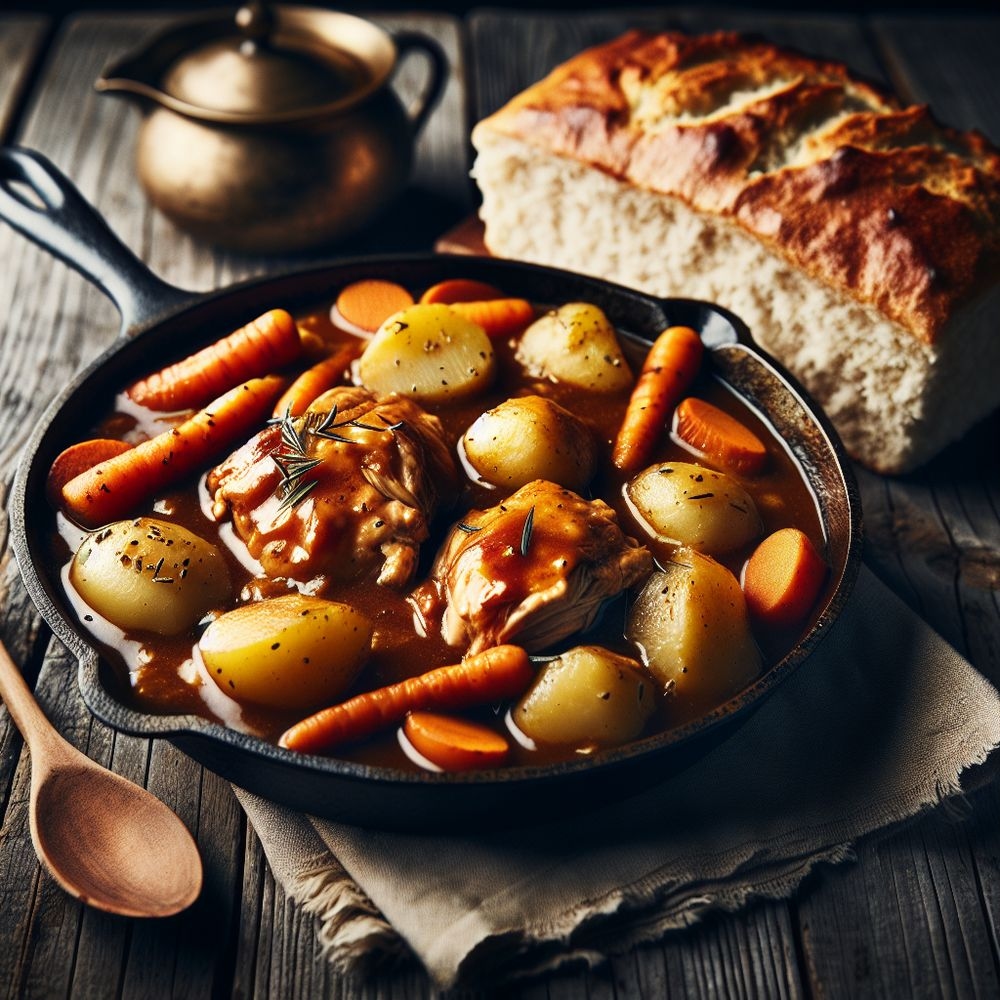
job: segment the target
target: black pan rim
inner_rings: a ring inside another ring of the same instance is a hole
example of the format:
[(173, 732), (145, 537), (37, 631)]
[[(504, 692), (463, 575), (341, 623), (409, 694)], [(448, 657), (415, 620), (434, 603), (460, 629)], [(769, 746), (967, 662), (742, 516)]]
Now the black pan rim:
[[(635, 760), (665, 754), (749, 714), (807, 658), (828, 633), (845, 605), (859, 572), (862, 535), (860, 499), (846, 453), (826, 417), (791, 376), (748, 339), (745, 326), (723, 308), (698, 300), (654, 297), (599, 279), (520, 262), (440, 254), (382, 255), (328, 260), (277, 273), (257, 276), (200, 295), (140, 330), (132, 341), (117, 340), (73, 379), (49, 406), (27, 440), (14, 480), (10, 508), (13, 548), (27, 588), (42, 617), (79, 660), (79, 685), (89, 711), (114, 728), (137, 736), (165, 738), (180, 743), (203, 740), (223, 751), (227, 748), (308, 773), (378, 787), (481, 787), (536, 784), (627, 765)], [(384, 273), (386, 268), (437, 268), (566, 281), (647, 306), (701, 308), (734, 323), (744, 350), (772, 374), (815, 425), (824, 447), (836, 462), (837, 484), (847, 509), (850, 533), (837, 580), (819, 617), (790, 653), (769, 668), (755, 683), (715, 710), (686, 725), (572, 762), (454, 774), (405, 771), (292, 752), (194, 715), (155, 715), (138, 711), (113, 698), (99, 680), (100, 656), (51, 598), (44, 573), (36, 566), (28, 534), (28, 506), (34, 494), (38, 451), (68, 403), (89, 382), (128, 352), (127, 343), (138, 343), (186, 315), (208, 312), (220, 306), (229, 307), (229, 316), (244, 310), (239, 301), (285, 281), (309, 283), (323, 275), (345, 275), (357, 270)]]

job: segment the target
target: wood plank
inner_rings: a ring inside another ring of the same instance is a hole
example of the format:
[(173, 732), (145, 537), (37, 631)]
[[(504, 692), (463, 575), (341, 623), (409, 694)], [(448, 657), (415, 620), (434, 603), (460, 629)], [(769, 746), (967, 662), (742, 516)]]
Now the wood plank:
[(50, 29), (50, 18), (40, 14), (18, 13), (0, 13), (0, 141), (6, 142), (14, 120), (31, 80), (31, 73), (42, 51), (46, 37)]
[(1000, 97), (996, 85), (996, 60), (1000, 47), (1000, 21), (997, 17), (953, 16), (942, 15), (935, 17), (878, 17), (873, 20), (873, 26), (892, 80), (897, 89), (912, 101), (929, 103), (936, 116), (945, 123), (961, 129), (976, 128), (983, 132), (995, 143), (1000, 143)]

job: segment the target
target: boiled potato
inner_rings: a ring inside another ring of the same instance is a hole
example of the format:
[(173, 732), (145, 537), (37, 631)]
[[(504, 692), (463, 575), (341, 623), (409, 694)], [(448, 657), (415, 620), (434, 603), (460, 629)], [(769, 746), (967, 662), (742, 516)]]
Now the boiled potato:
[(537, 479), (546, 479), (578, 492), (582, 490), (593, 476), (596, 462), (596, 447), (590, 431), (575, 415), (553, 401), (541, 396), (528, 396), (510, 399), (481, 415), (467, 430), (462, 440), (463, 454), (482, 480), (513, 491)]
[(231, 696), (275, 708), (306, 709), (336, 700), (354, 680), (371, 650), (372, 626), (368, 618), (348, 605), (295, 593), (245, 605), (221, 615), (208, 626), (198, 645), (207, 670), (218, 686)]
[(584, 303), (568, 303), (536, 320), (521, 336), (516, 353), (517, 360), (533, 375), (579, 386), (592, 391), (615, 392), (629, 388), (633, 382), (633, 375), (621, 349), (615, 329), (599, 307)]
[(751, 682), (760, 673), (761, 659), (751, 634), (747, 609), (740, 585), (732, 571), (708, 556), (689, 548), (679, 548), (666, 571), (654, 573), (638, 595), (629, 615), (626, 634), (642, 648), (646, 667), (680, 705), (697, 714), (723, 703)]
[(596, 646), (580, 646), (572, 649), (546, 664), (527, 693), (514, 709), (512, 717), (518, 728), (538, 743), (587, 749), (620, 744), (639, 736), (655, 708), (655, 699), (649, 678), (636, 661)]
[(167, 521), (142, 517), (116, 522), (85, 537), (71, 563), (70, 580), (84, 601), (105, 618), (125, 631), (140, 629), (166, 635), (177, 634), (190, 627), (212, 609), (226, 603), (231, 591), (230, 577), (222, 554), (215, 546), (181, 526)]
[(369, 343), (358, 362), (358, 375), (363, 385), (375, 392), (385, 394), (394, 392), (420, 400), (438, 402), (467, 397), (487, 388), (495, 374), (495, 356), (492, 344), (482, 327), (442, 304), (417, 304), (396, 313), (385, 321)]
[(646, 469), (627, 484), (625, 494), (633, 512), (654, 537), (660, 540), (688, 546), (710, 555), (719, 555), (749, 544), (763, 532), (763, 525), (753, 498), (737, 481), (728, 475), (686, 462), (669, 462)]

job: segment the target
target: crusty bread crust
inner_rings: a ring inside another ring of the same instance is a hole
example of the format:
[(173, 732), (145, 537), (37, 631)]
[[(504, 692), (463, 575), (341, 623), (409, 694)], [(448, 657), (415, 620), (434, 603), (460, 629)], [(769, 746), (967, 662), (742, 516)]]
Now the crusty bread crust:
[(610, 43), (581, 53), (475, 127), (474, 144), (486, 132), (518, 139), (544, 152), (584, 163), (634, 187), (679, 199), (695, 210), (736, 224), (804, 274), (869, 306), (928, 344), (936, 344), (955, 314), (1000, 280), (1000, 154), (977, 132), (959, 132), (937, 124), (923, 105), (905, 108), (837, 63), (822, 62), (732, 33), (691, 37), (673, 32), (654, 35), (633, 31)]

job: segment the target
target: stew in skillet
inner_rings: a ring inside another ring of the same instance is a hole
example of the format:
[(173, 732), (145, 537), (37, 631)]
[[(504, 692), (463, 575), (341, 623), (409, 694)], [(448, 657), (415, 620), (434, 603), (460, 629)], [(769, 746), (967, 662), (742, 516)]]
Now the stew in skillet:
[(130, 701), (147, 712), (200, 714), (300, 752), (328, 754), (398, 767), (448, 770), (547, 762), (595, 752), (699, 718), (736, 694), (791, 648), (808, 627), (828, 580), (822, 532), (813, 497), (788, 452), (763, 421), (712, 375), (696, 333), (674, 326), (650, 345), (614, 328), (598, 307), (587, 303), (534, 303), (458, 278), (427, 289), (405, 289), (390, 280), (357, 282), (296, 317), (278, 308), (200, 352), (125, 387), (85, 438), (58, 457), (49, 476), (49, 496), (58, 514), (51, 553), (81, 621), (119, 672)]

